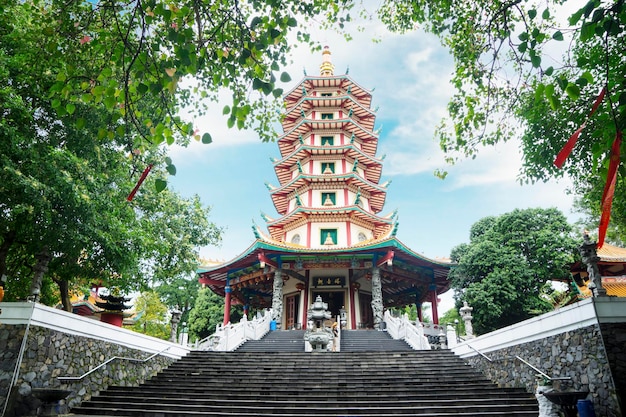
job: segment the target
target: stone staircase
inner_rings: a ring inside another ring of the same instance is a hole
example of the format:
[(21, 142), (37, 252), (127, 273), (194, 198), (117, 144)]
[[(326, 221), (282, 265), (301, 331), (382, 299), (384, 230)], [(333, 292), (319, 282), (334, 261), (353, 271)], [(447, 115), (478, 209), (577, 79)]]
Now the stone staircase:
[(249, 340), (237, 349), (238, 352), (305, 352), (304, 334), (305, 330), (277, 330), (267, 333), (261, 340)]
[[(264, 352), (257, 343), (254, 351), (218, 352), (194, 351), (139, 387), (112, 387), (71, 411), (77, 415), (135, 416), (158, 417), (183, 416), (318, 416), (323, 417), (356, 416), (391, 416), (408, 415), (428, 417), (461, 416), (538, 416), (538, 408), (534, 396), (518, 389), (499, 389), (449, 351), (399, 351), (389, 339), (386, 352), (379, 332), (359, 331), (368, 335), (354, 335), (357, 352), (334, 352), (314, 353), (278, 351), (283, 344), (293, 347), (291, 342), (277, 343), (275, 338), (289, 340), (286, 335), (270, 335)], [(378, 351), (366, 351), (364, 342), (357, 339), (370, 337), (370, 346)], [(284, 331), (291, 334), (295, 340), (295, 331)]]
[(414, 351), (407, 343), (402, 340), (394, 340), (387, 332), (374, 330), (343, 330), (341, 334), (341, 352), (369, 352), (410, 351)]

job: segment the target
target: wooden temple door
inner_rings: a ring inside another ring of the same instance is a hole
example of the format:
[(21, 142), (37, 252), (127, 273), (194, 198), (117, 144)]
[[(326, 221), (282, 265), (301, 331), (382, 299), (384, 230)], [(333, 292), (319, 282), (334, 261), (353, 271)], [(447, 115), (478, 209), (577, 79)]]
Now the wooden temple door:
[(373, 328), (373, 313), (371, 305), (372, 298), (370, 294), (363, 293), (359, 293), (360, 320), (358, 328)]
[(296, 328), (297, 323), (299, 300), (299, 294), (291, 295), (286, 298), (286, 327), (288, 330)]

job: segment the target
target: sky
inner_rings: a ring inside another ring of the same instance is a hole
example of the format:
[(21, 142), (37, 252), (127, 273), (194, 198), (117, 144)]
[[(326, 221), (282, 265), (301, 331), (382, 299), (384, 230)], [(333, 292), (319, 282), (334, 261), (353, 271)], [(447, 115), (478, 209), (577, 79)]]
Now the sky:
[[(462, 161), (453, 166), (446, 164), (443, 153), (434, 137), (435, 128), (446, 114), (446, 105), (454, 90), (449, 82), (453, 69), (452, 59), (437, 38), (420, 30), (401, 35), (388, 33), (379, 23), (371, 22), (349, 42), (332, 32), (319, 32), (317, 40), (330, 48), (336, 75), (345, 74), (348, 67), (350, 77), (359, 85), (373, 91), (372, 108), (378, 108), (375, 129), (381, 129), (377, 156), (385, 155), (381, 183), (391, 180), (382, 216), (398, 209), (399, 219), (398, 239), (415, 251), (429, 258), (448, 257), (452, 248), (469, 240), (470, 226), (483, 217), (500, 215), (518, 208), (557, 207), (573, 222), (578, 216), (571, 211), (573, 197), (566, 192), (569, 183), (552, 182), (521, 186), (516, 179), (521, 165), (516, 141), (481, 150), (475, 159)], [(169, 151), (178, 173), (169, 179), (169, 187), (186, 196), (198, 194), (205, 205), (211, 206), (210, 221), (225, 229), (221, 246), (200, 248), (201, 257), (226, 262), (242, 253), (254, 242), (253, 221), (264, 228), (261, 211), (274, 218), (278, 217), (265, 184), (279, 185), (269, 157), (280, 157), (276, 142), (262, 143), (253, 131), (228, 130), (221, 110), (225, 103), (212, 105), (214, 110), (193, 123), (202, 131), (209, 130), (214, 142), (207, 145), (195, 142), (186, 148), (175, 147)], [(310, 53), (307, 47), (298, 47), (291, 57), (293, 64), (286, 68), (293, 79), (283, 87), (288, 91), (296, 86), (303, 77), (303, 68), (310, 75), (318, 75), (322, 57), (321, 52)], [(436, 169), (448, 170), (448, 175), (443, 181), (432, 174)]]

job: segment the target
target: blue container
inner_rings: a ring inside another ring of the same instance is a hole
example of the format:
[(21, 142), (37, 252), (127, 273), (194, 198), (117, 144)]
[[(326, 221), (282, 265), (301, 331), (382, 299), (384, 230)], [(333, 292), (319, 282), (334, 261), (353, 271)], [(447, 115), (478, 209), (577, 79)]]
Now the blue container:
[(594, 410), (592, 401), (588, 400), (578, 400), (577, 405), (578, 413), (579, 417), (596, 417), (595, 411)]
[(275, 320), (271, 320), (273, 321), (270, 321), (270, 331), (275, 331), (277, 329), (277, 325)]

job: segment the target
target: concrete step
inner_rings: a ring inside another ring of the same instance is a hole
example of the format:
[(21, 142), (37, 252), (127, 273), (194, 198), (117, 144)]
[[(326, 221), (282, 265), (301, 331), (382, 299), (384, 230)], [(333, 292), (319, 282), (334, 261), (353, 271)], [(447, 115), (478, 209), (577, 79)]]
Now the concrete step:
[[(410, 415), (428, 417), (463, 416), (537, 416), (538, 408), (533, 395), (514, 389), (500, 389), (449, 351), (424, 351), (380, 352), (368, 351), (359, 353), (251, 352), (192, 352), (139, 387), (112, 387), (73, 410), (76, 415), (167, 417), (180, 416), (269, 416), (288, 417), (391, 416)], [(281, 331), (277, 337), (289, 340), (293, 331)], [(381, 332), (371, 332), (374, 338), (387, 337)]]

